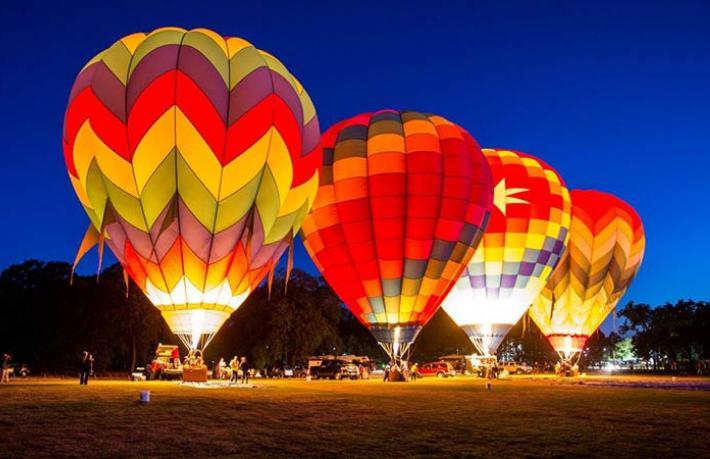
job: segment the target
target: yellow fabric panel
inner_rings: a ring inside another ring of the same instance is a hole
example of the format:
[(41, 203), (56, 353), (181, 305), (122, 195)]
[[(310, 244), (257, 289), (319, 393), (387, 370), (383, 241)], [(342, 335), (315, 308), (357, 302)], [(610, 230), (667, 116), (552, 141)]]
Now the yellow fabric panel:
[(108, 147), (98, 136), (94, 136), (94, 150), (97, 162), (101, 171), (105, 178), (123, 190), (128, 194), (136, 198), (138, 197), (138, 192), (136, 188), (136, 182), (134, 178), (133, 169), (132, 165)]
[(269, 151), (267, 159), (267, 166), (270, 169), (278, 195), (278, 207), (282, 206), (286, 200), (293, 178), (293, 167), (287, 146), (278, 130), (272, 128), (273, 132)]
[(178, 191), (185, 204), (205, 228), (211, 228), (214, 222), (216, 209), (214, 198), (201, 181), (190, 168), (180, 152), (178, 152), (177, 170), (178, 176)]
[(241, 38), (237, 37), (230, 37), (226, 39), (227, 53), (228, 58), (232, 58), (238, 52), (245, 48), (254, 47), (251, 43)]
[(279, 199), (277, 186), (270, 168), (265, 168), (256, 198), (256, 207), (260, 217), (265, 235), (270, 231), (277, 217), (279, 208)]
[(279, 215), (284, 215), (292, 213), (300, 208), (305, 203), (313, 203), (318, 190), (318, 186), (319, 180), (317, 171), (310, 179), (298, 186), (290, 189), (283, 204), (279, 212)]
[(96, 217), (99, 223), (97, 229), (103, 229), (103, 223), (104, 215), (106, 208), (106, 202), (108, 197), (102, 174), (95, 161), (92, 160), (87, 176), (86, 188), (87, 196), (93, 209), (93, 213)]
[(75, 138), (73, 149), (73, 155), (74, 163), (78, 178), (81, 184), (86, 188), (87, 175), (89, 167), (94, 158), (94, 141), (95, 135), (90, 125), (89, 120), (86, 120), (79, 129)]
[(151, 228), (168, 203), (173, 199), (177, 191), (176, 174), (176, 166), (175, 151), (164, 159), (160, 166), (156, 169), (148, 182), (144, 188), (140, 198), (147, 226)]
[(234, 193), (227, 198), (220, 201), (214, 231), (220, 232), (231, 226), (245, 216), (248, 211), (252, 208), (257, 192), (261, 178), (261, 172), (254, 177), (236, 193)]
[(142, 194), (143, 189), (153, 173), (158, 167), (173, 150), (175, 146), (175, 126), (176, 107), (173, 106), (164, 113), (148, 130), (137, 146), (134, 153), (132, 161), (133, 167), (133, 172), (138, 190)]
[(218, 199), (219, 193), (222, 167), (217, 158), (210, 148), (189, 120), (180, 109), (176, 107), (175, 129), (176, 135), (176, 144), (181, 156), (190, 168), (204, 185), (211, 195), (213, 199)]
[(86, 192), (84, 185), (81, 184), (79, 180), (70, 174), (68, 174), (73, 188), (75, 191), (80, 202), (85, 208), (90, 209), (93, 213), (93, 209)]
[(266, 163), (266, 160), (269, 154), (269, 148), (274, 129), (273, 127), (258, 140), (242, 153), (224, 167), (222, 174), (223, 174), (219, 193), (220, 199), (225, 199), (245, 186), (253, 181), (255, 177), (259, 176)]

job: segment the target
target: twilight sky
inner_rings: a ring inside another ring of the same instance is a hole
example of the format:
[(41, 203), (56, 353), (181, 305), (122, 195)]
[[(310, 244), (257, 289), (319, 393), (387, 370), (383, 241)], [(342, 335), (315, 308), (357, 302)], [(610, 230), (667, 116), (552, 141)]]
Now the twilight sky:
[[(0, 46), (0, 81), (2, 160), (0, 171), (0, 209), (4, 217), (0, 230), (0, 269), (29, 258), (71, 261), (88, 221), (74, 195), (65, 170), (61, 149), (61, 131), (65, 106), (73, 78), (87, 60), (121, 36), (166, 25), (210, 28), (224, 35), (240, 36), (276, 55), (305, 86), (314, 101), (323, 128), (356, 113), (390, 107), (438, 113), (467, 128), (483, 146), (514, 149), (540, 156), (559, 171), (570, 188), (593, 188), (614, 193), (634, 206), (644, 221), (647, 237), (646, 257), (639, 274), (624, 300), (658, 303), (683, 298), (710, 300), (710, 230), (707, 172), (710, 157), (710, 1), (673, 1), (661, 2), (479, 1), (241, 2), (178, 1), (154, 2), (36, 2), (5, 0), (0, 4)], [(296, 266), (315, 273), (315, 269), (299, 242), (296, 252)], [(96, 258), (87, 257), (79, 271), (94, 271)]]

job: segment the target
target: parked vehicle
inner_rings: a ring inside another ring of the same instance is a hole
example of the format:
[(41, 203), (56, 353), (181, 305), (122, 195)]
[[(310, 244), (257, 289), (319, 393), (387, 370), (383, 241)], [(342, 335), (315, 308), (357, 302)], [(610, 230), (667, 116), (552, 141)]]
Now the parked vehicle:
[(456, 373), (451, 364), (442, 360), (437, 362), (432, 362), (423, 364), (418, 366), (417, 372), (419, 377), (435, 376), (440, 378), (453, 377)]
[(472, 373), (477, 375), (480, 377), (485, 377), (488, 369), (493, 367), (497, 365), (498, 361), (496, 356), (485, 356), (474, 354), (467, 358), (470, 363)]
[(504, 369), (510, 374), (532, 374), (533, 370), (532, 366), (525, 364), (527, 363), (505, 362), (498, 362), (497, 366), (499, 371), (504, 370)]
[(323, 360), (320, 365), (310, 367), (310, 374), (313, 379), (332, 379), (339, 380), (344, 378), (357, 379), (359, 375), (358, 368), (356, 365), (340, 360)]
[(155, 355), (151, 363), (147, 369), (147, 379), (153, 380), (158, 379), (162, 380), (169, 379), (180, 379), (183, 375), (183, 369), (179, 354), (179, 349), (177, 345), (169, 345), (159, 344), (156, 349)]
[(25, 377), (29, 376), (30, 372), (29, 367), (25, 364), (13, 364), (11, 363), (9, 367), (9, 377)]

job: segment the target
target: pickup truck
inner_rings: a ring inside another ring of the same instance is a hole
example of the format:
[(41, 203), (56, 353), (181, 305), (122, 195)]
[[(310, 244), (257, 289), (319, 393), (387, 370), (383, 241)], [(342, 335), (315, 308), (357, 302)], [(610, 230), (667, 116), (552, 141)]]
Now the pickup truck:
[(354, 364), (338, 360), (323, 360), (320, 365), (311, 367), (310, 370), (310, 374), (313, 379), (332, 379), (339, 380), (344, 378), (357, 379), (359, 375), (358, 367)]

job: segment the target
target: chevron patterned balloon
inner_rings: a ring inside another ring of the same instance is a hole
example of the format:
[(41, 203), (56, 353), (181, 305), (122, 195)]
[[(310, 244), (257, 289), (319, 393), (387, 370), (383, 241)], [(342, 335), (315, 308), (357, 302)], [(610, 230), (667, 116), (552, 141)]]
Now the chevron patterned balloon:
[(626, 291), (639, 268), (644, 254), (645, 236), (641, 219), (631, 206), (612, 195), (592, 190), (573, 190), (571, 194), (572, 216), (567, 250), (542, 292), (533, 303), (529, 311), (531, 317), (563, 359), (568, 360), (581, 352), (589, 336), (598, 328)]
[(544, 162), (530, 155), (508, 150), (483, 149), (492, 171), (494, 187), (494, 205), (489, 223), (480, 245), (455, 286), (443, 302), (442, 307), (447, 313), (467, 334), (482, 355), (495, 355), (498, 347), (508, 332), (518, 321), (543, 288), (563, 254), (569, 231), (571, 206), (569, 192), (559, 174)]
[(405, 353), (421, 329), (433, 315), (469, 260), (479, 242), (489, 218), (492, 196), (490, 169), (477, 143), (464, 129), (442, 117), (409, 111), (382, 110), (352, 117), (328, 129), (323, 136), (324, 158), (323, 177), (314, 209), (304, 222), (302, 232), (305, 247), (324, 277), (350, 310), (371, 332), (393, 360)]
[(207, 29), (166, 28), (125, 36), (89, 61), (76, 78), (66, 111), (63, 136), (65, 160), (72, 185), (91, 222), (76, 261), (95, 242), (107, 244), (133, 280), (160, 311), (172, 330), (191, 348), (204, 348), (223, 323), (275, 266), (312, 206), (317, 192), (322, 153), (319, 144), (320, 133), (315, 109), (306, 91), (279, 60), (242, 39), (221, 36)]

